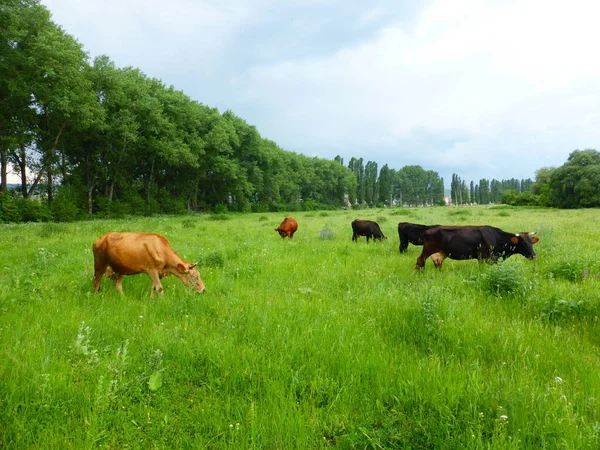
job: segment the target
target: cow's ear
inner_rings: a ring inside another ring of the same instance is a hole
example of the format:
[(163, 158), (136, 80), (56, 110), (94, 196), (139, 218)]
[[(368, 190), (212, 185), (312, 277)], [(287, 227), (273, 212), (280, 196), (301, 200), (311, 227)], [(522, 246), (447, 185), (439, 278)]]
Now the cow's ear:
[(186, 273), (187, 271), (185, 265), (181, 263), (178, 263), (177, 266), (177, 270), (181, 273)]
[(511, 243), (515, 245), (519, 244), (518, 243), (518, 236), (513, 236), (511, 239)]
[(537, 244), (535, 243), (539, 242), (539, 238), (538, 237), (534, 237), (532, 238), (533, 244)]

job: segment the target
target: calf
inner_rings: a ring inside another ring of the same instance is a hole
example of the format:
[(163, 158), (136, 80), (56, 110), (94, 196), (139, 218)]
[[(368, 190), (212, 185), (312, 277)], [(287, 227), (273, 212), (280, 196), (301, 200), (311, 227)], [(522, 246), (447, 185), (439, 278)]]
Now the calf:
[(173, 249), (165, 237), (157, 234), (132, 232), (108, 232), (100, 237), (93, 243), (94, 265), (95, 272), (93, 281), (96, 292), (100, 290), (101, 279), (104, 274), (114, 281), (118, 293), (123, 293), (122, 284), (123, 276), (144, 273), (148, 274), (152, 281), (151, 298), (154, 298), (154, 292), (164, 293), (160, 279), (170, 275), (175, 275), (186, 285), (191, 287), (200, 292), (204, 292), (205, 288), (195, 264), (184, 261)]
[(368, 244), (370, 238), (378, 240), (383, 240), (387, 239), (383, 234), (377, 222), (367, 220), (355, 219), (351, 224), (353, 232), (352, 241), (357, 241), (359, 236), (365, 236)]

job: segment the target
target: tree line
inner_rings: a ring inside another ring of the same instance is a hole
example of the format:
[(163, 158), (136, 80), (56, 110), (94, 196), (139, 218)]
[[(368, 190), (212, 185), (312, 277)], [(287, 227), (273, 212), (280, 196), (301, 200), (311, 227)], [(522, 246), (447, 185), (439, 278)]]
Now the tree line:
[(451, 184), (451, 193), (452, 203), (456, 205), (476, 204), (505, 203), (507, 193), (513, 193), (526, 195), (525, 193), (531, 191), (534, 183), (531, 179), (523, 179), (519, 180), (514, 178), (500, 181), (495, 179), (489, 180), (484, 178), (477, 183), (471, 181), (468, 187), (466, 183), (458, 174), (453, 174)]
[[(224, 113), (191, 99), (182, 92), (132, 67), (119, 68), (105, 55), (91, 61), (79, 43), (50, 20), (50, 12), (37, 0), (4, 0), (0, 6), (0, 221), (43, 220), (72, 220), (90, 215), (117, 216), (129, 214), (177, 213), (190, 210), (211, 211), (287, 211), (347, 207), (444, 205), (444, 181), (437, 172), (417, 166), (406, 166), (399, 169), (352, 157), (346, 166), (339, 155), (333, 160), (306, 156), (285, 150), (259, 134), (258, 130), (230, 111)], [(595, 205), (594, 184), (583, 186), (582, 179), (572, 179), (577, 186), (567, 193), (556, 180), (571, 176), (569, 171), (545, 169), (539, 172), (540, 180), (483, 180), (469, 186), (454, 173), (451, 188), (451, 196), (455, 204), (519, 201), (552, 206)], [(20, 178), (18, 188), (8, 192), (8, 167), (13, 167)], [(590, 194), (583, 202), (578, 196)]]
[[(50, 12), (36, 0), (5, 0), (0, 8), (0, 191), (8, 192), (8, 168), (13, 166), (20, 179), (19, 188), (9, 196), (3, 195), (4, 218), (21, 216), (24, 220), (70, 219), (92, 214), (117, 215), (136, 213), (172, 213), (190, 210), (271, 211), (341, 207), (348, 204), (363, 206), (388, 205), (399, 202), (413, 205), (434, 204), (443, 198), (443, 182), (437, 173), (410, 166), (397, 171), (384, 166), (379, 172), (376, 162), (353, 158), (346, 167), (340, 157), (331, 160), (309, 157), (282, 149), (275, 142), (261, 137), (258, 130), (230, 111), (222, 113), (197, 101), (132, 67), (119, 68), (105, 55), (91, 61), (79, 43), (50, 20)], [(39, 201), (25, 202), (33, 197)]]

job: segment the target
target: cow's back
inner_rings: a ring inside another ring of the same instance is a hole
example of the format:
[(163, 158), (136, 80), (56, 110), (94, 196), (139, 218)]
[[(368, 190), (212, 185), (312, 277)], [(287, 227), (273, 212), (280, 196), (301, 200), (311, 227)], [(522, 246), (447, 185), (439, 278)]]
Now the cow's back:
[(102, 261), (110, 266), (116, 272), (124, 274), (130, 274), (144, 272), (151, 268), (162, 268), (174, 252), (166, 238), (157, 234), (147, 233), (125, 232), (110, 232), (101, 236), (93, 245), (94, 255), (95, 259)]

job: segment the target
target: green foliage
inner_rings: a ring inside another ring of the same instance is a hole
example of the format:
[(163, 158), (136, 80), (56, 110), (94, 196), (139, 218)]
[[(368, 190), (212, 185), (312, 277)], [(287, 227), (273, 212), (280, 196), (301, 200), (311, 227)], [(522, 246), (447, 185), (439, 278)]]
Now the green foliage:
[(569, 156), (565, 164), (551, 172), (548, 181), (549, 190), (548, 197), (548, 205), (563, 208), (595, 207), (600, 206), (600, 154), (597, 150), (588, 149), (583, 151), (577, 150), (573, 151)]
[(155, 392), (162, 387), (163, 383), (162, 378), (162, 374), (159, 372), (154, 372), (150, 377), (148, 383), (148, 387), (150, 391)]
[(53, 219), (58, 222), (72, 222), (78, 219), (82, 213), (78, 206), (79, 200), (78, 192), (73, 188), (68, 186), (64, 186), (60, 188), (56, 197), (52, 203), (50, 208), (52, 213)]
[(215, 215), (216, 214), (224, 214), (228, 212), (228, 209), (226, 205), (224, 204), (219, 204), (215, 206), (213, 211)]
[(573, 256), (564, 256), (552, 262), (548, 267), (548, 272), (551, 273), (554, 278), (568, 280), (566, 281), (577, 282), (583, 280), (585, 276), (589, 276), (590, 269), (595, 263), (577, 255)]
[(493, 265), (481, 275), (480, 280), (481, 289), (487, 292), (499, 296), (521, 295), (525, 293), (531, 286), (530, 282), (526, 279), (522, 265), (509, 259)]
[(390, 214), (390, 215), (397, 216), (406, 216), (410, 217), (415, 218), (417, 215), (414, 209), (410, 208), (395, 208)]
[(196, 227), (198, 223), (198, 219), (196, 218), (189, 217), (182, 220), (181, 224), (182, 228), (187, 229), (192, 229)]
[(200, 266), (203, 267), (221, 268), (225, 266), (225, 257), (223, 253), (219, 251), (214, 251), (200, 257)]
[(551, 297), (544, 305), (540, 313), (540, 317), (551, 322), (557, 323), (575, 320), (579, 319), (587, 315), (590, 308), (589, 302), (585, 300), (568, 300), (561, 298)]
[(4, 193), (0, 192), (0, 222), (6, 223), (15, 222), (20, 222), (22, 217), (18, 207), (11, 193)]
[(231, 220), (231, 216), (227, 214), (211, 214), (208, 218), (209, 220), (214, 221), (224, 221)]
[(15, 203), (18, 209), (22, 222), (45, 222), (52, 221), (53, 219), (52, 213), (46, 202), (36, 199), (16, 198)]

